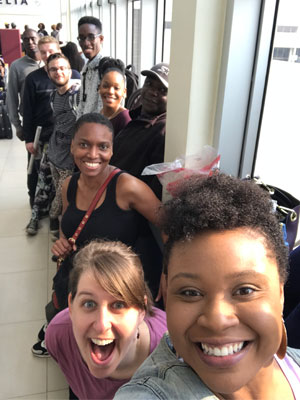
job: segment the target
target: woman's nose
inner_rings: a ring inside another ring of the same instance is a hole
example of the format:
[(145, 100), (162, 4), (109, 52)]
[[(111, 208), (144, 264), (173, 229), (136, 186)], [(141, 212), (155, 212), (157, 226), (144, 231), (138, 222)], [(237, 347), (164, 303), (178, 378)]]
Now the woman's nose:
[(108, 307), (101, 307), (99, 311), (96, 315), (94, 323), (94, 328), (95, 326), (96, 331), (100, 333), (108, 331), (111, 327), (112, 325), (112, 321), (111, 314), (107, 308)]
[(203, 312), (199, 315), (198, 322), (201, 326), (206, 328), (213, 332), (221, 332), (225, 330), (238, 324), (238, 318), (236, 314), (234, 306), (229, 302), (223, 299), (215, 299), (208, 302), (203, 308)]
[(96, 146), (91, 146), (89, 150), (89, 154), (90, 158), (94, 159), (98, 157), (98, 147)]

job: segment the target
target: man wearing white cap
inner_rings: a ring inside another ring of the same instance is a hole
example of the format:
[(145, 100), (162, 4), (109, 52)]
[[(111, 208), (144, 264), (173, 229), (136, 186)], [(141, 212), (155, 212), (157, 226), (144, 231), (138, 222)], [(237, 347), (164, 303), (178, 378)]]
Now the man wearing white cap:
[(114, 143), (114, 153), (110, 163), (126, 171), (142, 180), (149, 185), (159, 198), (161, 198), (161, 186), (156, 176), (141, 176), (141, 173), (147, 165), (163, 162), (164, 154), (166, 115), (168, 85), (169, 65), (165, 63), (159, 63), (149, 70), (145, 70), (140, 73), (146, 77), (141, 94), (141, 106), (129, 112), (132, 120), (117, 136)]

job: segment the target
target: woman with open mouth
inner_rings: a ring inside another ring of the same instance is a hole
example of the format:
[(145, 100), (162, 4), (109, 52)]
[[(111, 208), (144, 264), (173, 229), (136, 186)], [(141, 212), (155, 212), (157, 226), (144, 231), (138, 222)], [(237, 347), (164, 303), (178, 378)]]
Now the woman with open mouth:
[[(66, 308), (68, 303), (67, 283), (69, 270), (72, 269), (73, 256), (82, 246), (94, 239), (104, 239), (114, 241), (119, 241), (131, 247), (137, 251), (141, 258), (147, 281), (153, 294), (157, 294), (161, 273), (162, 261), (161, 251), (158, 245), (148, 233), (151, 229), (147, 226), (148, 221), (158, 226), (160, 202), (148, 185), (131, 175), (109, 164), (113, 153), (113, 128), (109, 120), (99, 113), (89, 113), (81, 116), (75, 123), (71, 148), (71, 152), (75, 164), (79, 170), (65, 180), (62, 186), (62, 200), (63, 206), (59, 237), (52, 247), (52, 253), (58, 258), (63, 258), (64, 262), (60, 268), (63, 273), (63, 284), (58, 293), (57, 286), (57, 278), (55, 288), (60, 310)], [(43, 357), (49, 356), (44, 340), (45, 324), (38, 334), (39, 341), (31, 348), (34, 356)], [(152, 239), (147, 248), (140, 245), (140, 237)], [(88, 219), (84, 218), (93, 203), (93, 208)], [(54, 315), (47, 316), (48, 323)], [(72, 236), (76, 236), (76, 244)]]
[(168, 331), (156, 349), (132, 378), (131, 382), (123, 386), (115, 396), (115, 400), (176, 399), (285, 400), (300, 399), (300, 350), (287, 348), (287, 338), (282, 315), (284, 299), (283, 288), (287, 275), (288, 249), (284, 243), (282, 229), (272, 209), (272, 205), (268, 194), (253, 183), (220, 174), (204, 179), (194, 177), (181, 186), (175, 197), (163, 206), (162, 228), (167, 238), (164, 256), (164, 274), (166, 282), (166, 307)]
[(51, 322), (46, 331), (46, 343), (48, 351), (60, 366), (74, 394), (80, 399), (112, 399), (117, 389), (129, 380), (138, 367), (155, 348), (166, 330), (166, 320), (164, 312), (152, 306), (152, 297), (149, 289), (144, 280), (143, 270), (138, 256), (128, 247), (120, 242), (93, 241), (78, 252), (74, 260), (74, 267), (70, 276), (69, 307), (58, 314)]

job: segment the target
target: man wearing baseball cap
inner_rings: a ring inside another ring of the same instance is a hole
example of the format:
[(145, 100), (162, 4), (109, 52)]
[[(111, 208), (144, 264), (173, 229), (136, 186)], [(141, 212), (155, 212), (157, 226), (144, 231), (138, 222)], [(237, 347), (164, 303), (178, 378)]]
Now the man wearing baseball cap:
[(131, 111), (130, 115), (132, 119), (124, 129), (119, 133), (114, 142), (114, 153), (110, 163), (124, 170), (142, 180), (149, 185), (158, 197), (161, 198), (161, 186), (156, 176), (141, 176), (141, 173), (146, 166), (157, 163), (163, 162), (164, 156), (165, 133), (168, 86), (169, 65), (165, 63), (160, 63), (155, 65), (149, 70), (145, 70), (140, 73), (146, 77), (141, 94), (141, 106)]

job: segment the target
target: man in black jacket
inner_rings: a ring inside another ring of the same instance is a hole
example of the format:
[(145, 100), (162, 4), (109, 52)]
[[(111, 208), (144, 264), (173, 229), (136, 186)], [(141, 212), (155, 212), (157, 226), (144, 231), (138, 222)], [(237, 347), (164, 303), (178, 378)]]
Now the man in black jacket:
[(141, 94), (141, 106), (130, 113), (132, 120), (117, 136), (114, 143), (114, 153), (111, 160), (111, 164), (123, 169), (142, 180), (149, 185), (158, 197), (161, 198), (162, 188), (156, 176), (141, 176), (143, 169), (149, 165), (163, 162), (164, 154), (167, 97), (168, 91), (168, 85), (169, 65), (165, 63), (161, 63), (152, 67), (151, 70), (145, 70), (140, 73), (146, 77)]
[[(47, 157), (48, 143), (54, 127), (53, 112), (50, 103), (50, 95), (56, 88), (54, 84), (50, 79), (47, 72), (47, 59), (50, 54), (57, 53), (61, 53), (58, 41), (54, 37), (45, 36), (39, 40), (38, 45), (41, 54), (41, 58), (45, 65), (44, 67), (30, 73), (26, 78), (23, 99), (24, 106), (23, 107), (23, 129), (27, 151), (31, 154), (37, 155), (37, 149), (34, 149), (34, 140), (37, 126), (41, 126), (42, 128), (39, 144), (39, 160), (37, 156), (34, 163), (34, 167), (38, 174), (38, 180), (34, 182), (29, 174), (27, 182), (32, 210), (32, 215), (29, 223), (26, 228), (27, 235), (36, 235), (38, 228), (38, 219), (49, 210), (50, 197), (52, 186), (52, 181), (49, 162)], [(50, 221), (50, 231), (55, 232), (58, 228), (58, 220)], [(72, 75), (73, 78), (80, 78), (80, 74), (75, 71)]]

